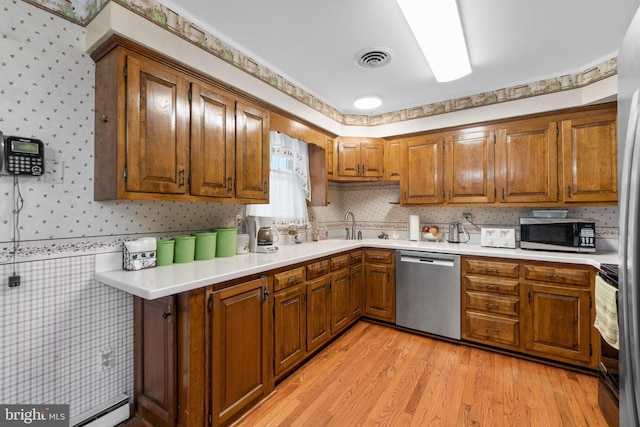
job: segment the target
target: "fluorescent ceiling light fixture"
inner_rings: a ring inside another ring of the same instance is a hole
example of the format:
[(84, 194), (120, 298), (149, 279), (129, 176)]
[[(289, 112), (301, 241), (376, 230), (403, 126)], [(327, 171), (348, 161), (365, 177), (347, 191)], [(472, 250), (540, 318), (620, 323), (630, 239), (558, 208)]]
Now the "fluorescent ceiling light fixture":
[(396, 0), (400, 7), (414, 35), (438, 82), (446, 82), (458, 79), (470, 73), (471, 68), (457, 5), (456, 0)]
[(368, 110), (373, 109), (379, 107), (382, 103), (381, 97), (373, 96), (364, 96), (359, 98), (354, 101), (354, 107), (360, 109), (364, 110)]

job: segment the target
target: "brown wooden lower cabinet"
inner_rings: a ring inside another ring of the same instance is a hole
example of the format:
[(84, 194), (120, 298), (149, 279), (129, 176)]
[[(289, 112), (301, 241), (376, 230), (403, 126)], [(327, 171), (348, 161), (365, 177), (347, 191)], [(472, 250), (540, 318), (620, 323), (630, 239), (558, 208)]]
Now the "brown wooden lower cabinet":
[(307, 292), (306, 284), (302, 283), (289, 289), (278, 292), (274, 295), (274, 372), (276, 378), (296, 366), (303, 361), (306, 355), (306, 332), (307, 306), (306, 302)]
[(277, 381), (298, 366), (331, 339), (345, 330), (348, 325), (358, 320), (361, 315), (364, 302), (364, 284), (362, 271), (362, 250), (357, 250), (312, 262), (306, 266), (298, 267), (275, 273), (273, 277), (275, 290), (273, 311), (274, 321), (274, 350), (273, 361), (274, 377)]
[[(155, 300), (134, 299), (136, 414), (156, 426), (222, 426), (230, 424), (273, 390), (274, 382), (290, 372), (362, 315), (392, 323), (395, 319), (395, 250), (369, 248), (301, 264), (265, 277), (230, 282), (227, 287), (211, 286)], [(484, 257), (462, 256), (462, 336), (465, 340), (591, 369), (596, 368), (597, 333), (592, 326), (595, 313), (592, 298), (595, 271), (588, 266)]]
[(592, 327), (595, 315), (592, 299), (595, 273), (590, 266), (494, 258), (465, 256), (462, 261), (461, 277), (462, 289), (462, 339), (590, 369), (596, 369), (597, 331)]
[(543, 284), (524, 283), (523, 292), (526, 296), (528, 302), (523, 305), (523, 323), (524, 327), (523, 344), (528, 353), (539, 355), (570, 363), (582, 362), (590, 365), (592, 352), (591, 332), (592, 326), (590, 311), (591, 298), (589, 289), (576, 289), (571, 287)]
[(134, 300), (134, 327), (135, 361), (136, 368), (135, 375), (136, 412), (155, 426), (162, 427), (175, 425), (177, 417), (176, 380), (177, 370), (176, 358), (177, 350), (176, 346), (175, 297), (171, 296), (155, 300), (145, 300), (136, 296)]
[(211, 332), (210, 351), (212, 355), (211, 390), (211, 411), (214, 425), (224, 425), (265, 396), (270, 390), (268, 360), (270, 342), (269, 338), (268, 297), (268, 279), (265, 277), (211, 293), (213, 317)]
[(395, 251), (384, 249), (365, 249), (365, 316), (392, 323), (395, 323)]

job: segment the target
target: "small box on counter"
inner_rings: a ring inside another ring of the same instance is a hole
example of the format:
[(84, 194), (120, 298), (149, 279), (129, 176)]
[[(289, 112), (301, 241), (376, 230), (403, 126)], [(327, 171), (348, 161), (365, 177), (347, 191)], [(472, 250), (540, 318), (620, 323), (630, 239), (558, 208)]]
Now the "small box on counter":
[(135, 241), (127, 242), (123, 243), (123, 270), (139, 270), (156, 266), (156, 238), (142, 238)]

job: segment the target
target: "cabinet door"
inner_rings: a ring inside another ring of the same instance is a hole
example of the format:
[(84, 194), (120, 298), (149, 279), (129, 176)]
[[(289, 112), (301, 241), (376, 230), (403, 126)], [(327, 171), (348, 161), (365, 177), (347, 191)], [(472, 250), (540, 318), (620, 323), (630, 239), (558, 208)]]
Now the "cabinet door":
[(326, 157), (326, 173), (327, 179), (335, 179), (334, 168), (334, 138), (326, 137), (325, 155)]
[(548, 122), (545, 118), (505, 128), (499, 129), (496, 147), (496, 175), (497, 202), (515, 202), (519, 203), (552, 202), (557, 201), (559, 188), (557, 178), (558, 173), (557, 152), (558, 127), (556, 122)]
[(330, 334), (330, 299), (329, 288), (331, 280), (331, 275), (326, 275), (317, 279), (307, 282), (307, 352), (310, 353), (329, 340)]
[(126, 59), (126, 190), (134, 192), (165, 193), (186, 193), (186, 182), (188, 155), (188, 83), (181, 73), (140, 56), (129, 54)]
[(391, 265), (367, 264), (365, 268), (365, 315), (374, 318), (390, 322), (395, 322), (395, 270)]
[(305, 353), (306, 323), (306, 307), (305, 303), (306, 291), (306, 284), (301, 284), (289, 289), (275, 294), (274, 299), (274, 310), (275, 340), (274, 344), (275, 352), (274, 357), (275, 375), (278, 376), (286, 372), (303, 360)]
[(358, 318), (363, 314), (365, 297), (364, 290), (364, 273), (362, 264), (360, 264), (351, 266), (350, 271), (350, 317), (352, 321)]
[(570, 363), (582, 362), (589, 365), (591, 357), (591, 340), (590, 293), (589, 289), (578, 289), (556, 285), (533, 284), (524, 282), (522, 298), (522, 306), (524, 329), (524, 347), (528, 350), (542, 356)]
[(360, 176), (360, 142), (352, 139), (338, 139), (337, 145), (338, 177), (356, 177)]
[(233, 182), (235, 175), (235, 125), (234, 116), (235, 100), (229, 96), (204, 84), (193, 83), (191, 87), (192, 94), (191, 105), (191, 193), (195, 195), (230, 198), (234, 196), (233, 189)]
[(447, 138), (445, 150), (445, 195), (447, 203), (492, 203), (494, 199), (494, 157), (495, 137), (493, 132), (476, 132), (474, 133), (460, 133)]
[(236, 104), (236, 179), (235, 186), (236, 198), (243, 199), (268, 202), (269, 198), (268, 190), (269, 186), (270, 154), (268, 114), (264, 109), (239, 100)]
[(401, 199), (402, 205), (415, 205), (439, 203), (443, 203), (443, 173), (444, 139), (440, 136), (424, 136), (404, 140), (401, 145), (401, 162), (402, 172), (400, 181)]
[(135, 340), (135, 379), (136, 411), (139, 417), (145, 419), (155, 426), (174, 426), (177, 418), (177, 389), (176, 384), (177, 362), (177, 344), (175, 310), (175, 296), (153, 300), (146, 300), (134, 297)]
[(617, 124), (615, 111), (592, 117), (588, 117), (580, 119), (566, 120), (562, 122), (562, 145), (563, 167), (564, 202), (596, 202), (617, 201)]
[(384, 175), (384, 141), (377, 139), (375, 140), (369, 140), (363, 141), (360, 145), (361, 173), (361, 177), (374, 178), (382, 178)]
[(387, 163), (385, 171), (386, 175), (385, 176), (387, 180), (396, 181), (400, 181), (400, 169), (401, 171), (400, 162), (400, 140), (389, 141), (388, 145), (387, 156), (386, 154)]
[(227, 422), (263, 396), (268, 388), (268, 312), (265, 294), (268, 283), (265, 277), (212, 293), (213, 305), (213, 316), (211, 346), (210, 350), (212, 355), (211, 389), (213, 424), (218, 425)]
[(350, 305), (349, 301), (350, 293), (350, 284), (349, 280), (350, 276), (350, 271), (347, 267), (331, 274), (331, 283), (330, 287), (331, 299), (331, 334), (334, 335), (344, 328), (349, 324), (351, 318), (350, 313)]

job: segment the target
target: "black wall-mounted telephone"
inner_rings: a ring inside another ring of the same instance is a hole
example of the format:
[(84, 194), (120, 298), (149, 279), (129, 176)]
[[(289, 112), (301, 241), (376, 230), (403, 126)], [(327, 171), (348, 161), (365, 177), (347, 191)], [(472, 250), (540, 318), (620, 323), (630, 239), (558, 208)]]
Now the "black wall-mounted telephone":
[(20, 175), (41, 176), (44, 172), (44, 145), (42, 141), (36, 139), (13, 136), (4, 136), (0, 132), (0, 174), (7, 175)]

